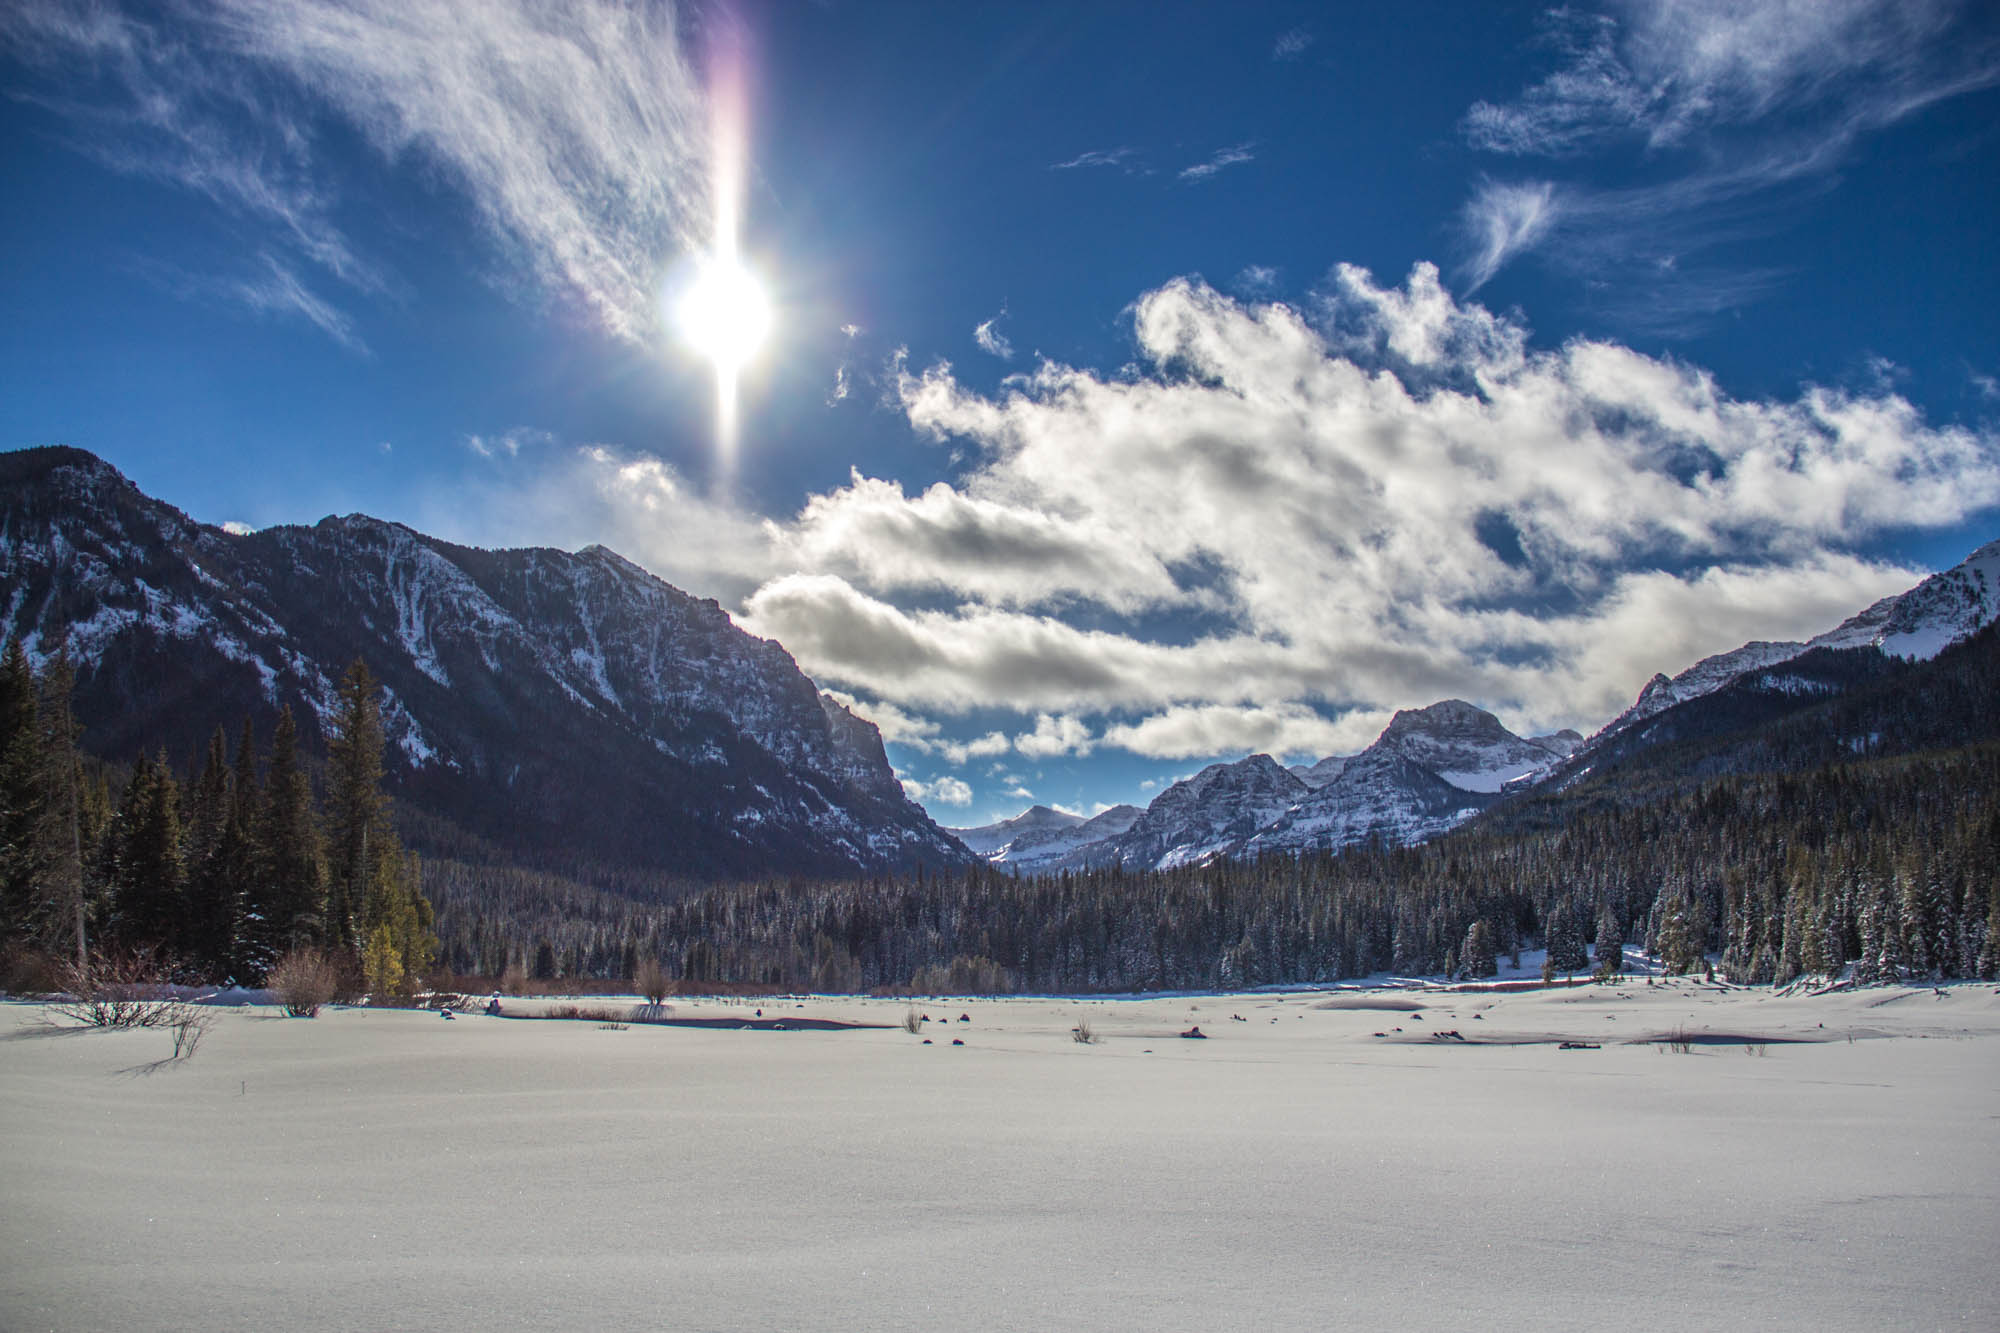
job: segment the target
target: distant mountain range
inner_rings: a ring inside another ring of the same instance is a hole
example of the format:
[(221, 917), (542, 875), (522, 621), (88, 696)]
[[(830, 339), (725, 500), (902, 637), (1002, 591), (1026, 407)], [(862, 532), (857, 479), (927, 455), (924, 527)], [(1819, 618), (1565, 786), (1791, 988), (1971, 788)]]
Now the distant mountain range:
[[(1365, 751), (1286, 769), (1264, 754), (1208, 767), (1162, 791), (1145, 810), (1125, 804), (1088, 818), (1041, 806), (984, 828), (942, 829), (902, 793), (875, 727), (818, 690), (780, 645), (742, 633), (718, 605), (681, 592), (606, 549), (489, 551), (462, 547), (362, 515), (238, 534), (202, 524), (139, 491), (101, 459), (74, 449), (37, 449), (0, 456), (0, 630), (39, 655), (66, 641), (79, 669), (76, 704), (88, 749), (118, 763), (156, 749), (185, 764), (216, 729), (251, 717), (264, 737), (279, 707), (290, 706), (314, 744), (333, 711), (334, 683), (357, 656), (383, 681), (389, 781), (414, 846), (578, 874), (587, 865), (625, 867), (698, 881), (782, 874), (839, 875), (986, 862), (1029, 873), (1109, 866), (1162, 869), (1259, 854), (1425, 841), (1481, 815), (1600, 783), (1607, 772), (1670, 771), (1678, 747), (1755, 727), (1874, 683), (1898, 658), (1929, 659), (2000, 617), (2000, 541), (1807, 642), (1754, 642), (1649, 682), (1632, 705), (1595, 735), (1514, 736), (1489, 712), (1458, 699), (1400, 712)], [(1902, 704), (1839, 741), (1853, 753), (1911, 725)], [(1811, 738), (1791, 737), (1791, 752), (1815, 752)]]
[(904, 795), (874, 727), (819, 691), (778, 644), (742, 633), (718, 605), (681, 592), (603, 547), (490, 551), (457, 546), (363, 515), (239, 534), (199, 523), (142, 493), (107, 463), (79, 450), (47, 448), (0, 455), (0, 626), (37, 656), (66, 641), (78, 669), (76, 705), (87, 749), (120, 763), (157, 748), (184, 764), (217, 728), (251, 718), (266, 739), (280, 706), (290, 706), (312, 745), (332, 715), (336, 681), (357, 656), (383, 681), (388, 779), (416, 846), (473, 840), (523, 864), (572, 868), (584, 860), (706, 880), (788, 873), (831, 875), (969, 863), (972, 855)]
[[(1042, 871), (1110, 865), (1163, 869), (1221, 858), (1348, 847), (1373, 840), (1405, 845), (1423, 842), (1516, 798), (1573, 787), (1612, 767), (1629, 767), (1674, 744), (1752, 729), (1877, 680), (1895, 659), (1929, 660), (2000, 618), (2000, 541), (1903, 594), (1883, 599), (1835, 628), (1804, 642), (1756, 642), (1703, 660), (1674, 677), (1655, 675), (1632, 706), (1587, 740), (1573, 731), (1523, 739), (1506, 730), (1492, 714), (1457, 699), (1399, 713), (1366, 751), (1284, 769), (1264, 754), (1212, 766), (1165, 789), (1142, 814), (1093, 828), (1080, 818), (1039, 807), (1017, 820), (951, 832), (989, 862)], [(1032, 818), (1042, 827), (1063, 819), (1061, 838), (1022, 843), (998, 834)], [(1879, 726), (1839, 738), (1848, 753), (1865, 753), (1882, 738)], [(1726, 762), (1705, 749), (1708, 767)]]

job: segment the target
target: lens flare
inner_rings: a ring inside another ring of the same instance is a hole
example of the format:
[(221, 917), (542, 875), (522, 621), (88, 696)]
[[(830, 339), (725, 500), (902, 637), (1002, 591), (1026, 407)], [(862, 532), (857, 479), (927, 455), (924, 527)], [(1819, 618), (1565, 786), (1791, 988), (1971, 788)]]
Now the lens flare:
[(770, 304), (759, 280), (746, 266), (729, 257), (713, 256), (704, 260), (680, 297), (676, 310), (676, 321), (684, 341), (715, 365), (718, 373), (737, 374), (763, 344), (773, 322)]
[(699, 260), (673, 303), (672, 319), (685, 343), (711, 363), (715, 384), (716, 447), (719, 466), (725, 477), (733, 467), (737, 445), (740, 380), (743, 372), (771, 334), (775, 321), (773, 306), (757, 276), (740, 257), (740, 229), (747, 144), (746, 64), (739, 34), (724, 25), (711, 52), (709, 88), (711, 123), (711, 192), (714, 230), (709, 254)]

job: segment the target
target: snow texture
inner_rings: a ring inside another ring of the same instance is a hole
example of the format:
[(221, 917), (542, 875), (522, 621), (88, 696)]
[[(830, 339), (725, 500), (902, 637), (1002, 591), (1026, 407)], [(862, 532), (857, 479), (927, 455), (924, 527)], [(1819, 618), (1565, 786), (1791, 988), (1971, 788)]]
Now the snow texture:
[[(857, 1031), (734, 1031), (333, 1009), (310, 1021), (224, 1011), (192, 1060), (170, 1064), (167, 1032), (48, 1033), (33, 1005), (0, 1005), (1, 1325), (52, 1330), (697, 1328), (713, 1330), (1486, 1328), (1516, 1316), (1541, 1328), (1696, 1327), (1849, 1329), (2000, 1327), (2000, 1267), (1992, 1263), (1993, 1219), (2000, 1216), (2000, 1002), (1990, 986), (1779, 995), (1681, 983), (1503, 993), (1367, 990), (1113, 1000), (932, 1000), (933, 1045), (898, 1028), (905, 1000), (785, 999), (781, 1014), (886, 1025)], [(681, 1000), (675, 1017), (749, 1019), (751, 1003)], [(1696, 1039), (1689, 1055), (1666, 1052), (1657, 1039), (1684, 1026)], [(1101, 1039), (1071, 1041), (1081, 1018)]]

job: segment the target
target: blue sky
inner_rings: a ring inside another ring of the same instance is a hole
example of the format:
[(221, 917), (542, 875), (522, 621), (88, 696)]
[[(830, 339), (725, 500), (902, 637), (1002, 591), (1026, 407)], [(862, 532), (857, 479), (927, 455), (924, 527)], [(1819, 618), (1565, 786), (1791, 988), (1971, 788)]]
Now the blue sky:
[[(1042, 801), (1081, 811), (1136, 800), (1205, 762), (1262, 750), (1296, 760), (1363, 747), (1395, 709), (1463, 696), (1522, 731), (1601, 725), (1653, 674), (1753, 638), (1808, 635), (2000, 534), (2000, 18), (1970, 0), (1638, 4), (698, 4), (274, 0), (132, 6), (23, 0), (0, 15), (0, 137), (9, 206), (0, 212), (0, 447), (75, 443), (200, 519), (262, 526), (360, 510), (480, 546), (606, 544), (725, 606), (881, 724), (900, 772), (943, 823), (979, 823)], [(734, 201), (740, 251), (771, 294), (773, 334), (740, 378), (735, 446), (718, 448), (712, 368), (660, 312)]]

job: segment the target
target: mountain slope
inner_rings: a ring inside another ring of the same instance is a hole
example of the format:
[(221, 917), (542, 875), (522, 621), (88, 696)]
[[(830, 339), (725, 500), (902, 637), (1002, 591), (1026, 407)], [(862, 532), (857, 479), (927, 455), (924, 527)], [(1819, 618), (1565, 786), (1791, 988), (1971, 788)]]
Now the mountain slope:
[(390, 788), (404, 801), (535, 864), (567, 864), (582, 856), (706, 879), (783, 872), (837, 873), (964, 861), (968, 854), (901, 793), (875, 728), (822, 695), (778, 644), (742, 633), (716, 603), (688, 596), (605, 549), (484, 551), (456, 546), (362, 515), (239, 535), (198, 523), (141, 493), (107, 464), (77, 450), (34, 450), (0, 457), (0, 583), (5, 629), (40, 654), (66, 640), (79, 666), (77, 704), (91, 749), (120, 760), (154, 747), (182, 760), (217, 726), (253, 716), (263, 732), (280, 705), (291, 705), (309, 735), (331, 714), (333, 683), (358, 655), (383, 682)]
[(1671, 678), (1659, 673), (1643, 688), (1635, 703), (1589, 740), (1584, 748), (1591, 748), (1663, 711), (1721, 689), (1744, 674), (1785, 662), (1814, 649), (1877, 648), (1889, 656), (1926, 660), (2000, 617), (2000, 540), (1981, 546), (1957, 566), (1927, 578), (1905, 593), (1883, 599), (1834, 628), (1806, 641), (1750, 642), (1734, 650), (1706, 658)]

